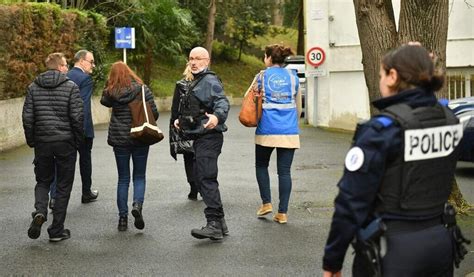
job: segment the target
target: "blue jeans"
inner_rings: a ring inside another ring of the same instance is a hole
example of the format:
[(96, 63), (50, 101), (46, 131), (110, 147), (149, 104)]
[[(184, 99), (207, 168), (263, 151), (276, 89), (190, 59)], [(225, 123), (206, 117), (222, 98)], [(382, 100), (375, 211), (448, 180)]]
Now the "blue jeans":
[(129, 146), (131, 147), (113, 147), (117, 166), (118, 174), (117, 200), (117, 204), (119, 211), (119, 216), (128, 216), (128, 194), (130, 179), (130, 157), (132, 158), (133, 164), (133, 203), (143, 203), (146, 183), (146, 168), (149, 149), (149, 146), (141, 147)]
[[(279, 187), (279, 205), (278, 212), (283, 213), (287, 213), (289, 200), (292, 186), (291, 175), (291, 167), (294, 155), (295, 149), (283, 148), (277, 148), (277, 168)], [(255, 154), (256, 177), (258, 182), (261, 199), (263, 204), (271, 203), (270, 177), (268, 171), (269, 161), (272, 153), (275, 147), (267, 147), (259, 145), (256, 145)]]

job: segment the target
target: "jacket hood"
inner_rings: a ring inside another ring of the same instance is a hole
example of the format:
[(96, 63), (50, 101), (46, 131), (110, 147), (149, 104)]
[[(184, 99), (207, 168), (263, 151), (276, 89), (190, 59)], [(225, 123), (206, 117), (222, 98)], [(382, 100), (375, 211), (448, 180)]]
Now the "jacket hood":
[(67, 76), (59, 71), (55, 70), (48, 70), (35, 78), (34, 83), (43, 88), (55, 88), (62, 84), (62, 83), (66, 82), (70, 80)]
[(141, 85), (138, 84), (134, 82), (132, 82), (132, 86), (130, 87), (123, 88), (119, 90), (114, 91), (110, 94), (110, 98), (117, 102), (121, 104), (127, 104), (134, 100), (136, 97), (141, 91)]

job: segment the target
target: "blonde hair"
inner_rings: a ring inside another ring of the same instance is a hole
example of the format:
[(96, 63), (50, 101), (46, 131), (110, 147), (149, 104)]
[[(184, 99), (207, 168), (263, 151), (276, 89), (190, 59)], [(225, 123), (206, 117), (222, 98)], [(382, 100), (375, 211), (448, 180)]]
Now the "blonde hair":
[(193, 75), (190, 67), (189, 64), (187, 64), (185, 70), (183, 72), (184, 79), (187, 81), (191, 81), (194, 80), (194, 75)]
[(53, 69), (57, 69), (63, 62), (63, 57), (65, 60), (65, 56), (63, 53), (57, 52), (55, 53), (53, 53), (49, 54), (45, 61), (45, 63), (48, 69), (52, 70)]

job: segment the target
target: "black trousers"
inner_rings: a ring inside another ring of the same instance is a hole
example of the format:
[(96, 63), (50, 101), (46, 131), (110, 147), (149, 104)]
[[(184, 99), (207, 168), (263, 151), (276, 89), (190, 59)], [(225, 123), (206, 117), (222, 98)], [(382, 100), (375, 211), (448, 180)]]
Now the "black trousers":
[(79, 160), (80, 170), (82, 185), (82, 195), (91, 193), (92, 178), (91, 180), (92, 172), (91, 152), (93, 144), (93, 138), (85, 137), (83, 143), (80, 145), (78, 150), (79, 154)]
[(194, 169), (194, 161), (195, 163), (194, 157), (194, 153), (191, 153), (187, 152), (183, 154), (185, 169), (187, 180), (191, 187), (191, 190), (196, 190), (195, 186)]
[[(382, 276), (387, 277), (449, 277), (453, 276), (453, 259), (451, 243), (451, 239), (447, 229), (441, 224), (421, 230), (412, 232), (403, 232), (386, 235), (387, 243), (387, 253), (382, 259)], [(361, 256), (356, 253), (353, 265), (353, 277), (371, 276), (367, 272), (367, 266)]]
[(77, 153), (75, 148), (72, 143), (64, 142), (52, 142), (50, 143), (38, 143), (35, 147), (34, 169), (36, 178), (35, 195), (35, 208), (37, 213), (42, 213), (46, 218), (48, 213), (48, 205), (50, 185), (54, 178), (56, 165), (57, 188), (55, 208), (53, 210), (53, 221), (48, 229), (48, 233), (52, 236), (58, 235), (63, 232), (67, 209), (74, 178), (75, 168)]
[(195, 139), (193, 147), (194, 147), (195, 154), (194, 175), (197, 188), (201, 194), (206, 207), (204, 211), (207, 221), (212, 221), (219, 220), (224, 217), (224, 213), (219, 190), (219, 184), (217, 179), (218, 175), (218, 160), (223, 144), (223, 133), (209, 133)]

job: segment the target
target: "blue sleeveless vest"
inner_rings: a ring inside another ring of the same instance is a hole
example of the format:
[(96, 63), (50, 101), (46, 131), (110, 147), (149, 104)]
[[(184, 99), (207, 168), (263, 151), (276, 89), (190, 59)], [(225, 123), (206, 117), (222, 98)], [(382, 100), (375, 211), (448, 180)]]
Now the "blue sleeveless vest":
[[(263, 80), (264, 94), (262, 108), (262, 115), (256, 130), (256, 135), (294, 135), (299, 134), (298, 121), (298, 114), (296, 104), (296, 96), (299, 86), (299, 80), (295, 70), (293, 70), (277, 67), (268, 67), (263, 74)], [(262, 81), (259, 77), (258, 82), (259, 88), (262, 88)]]

